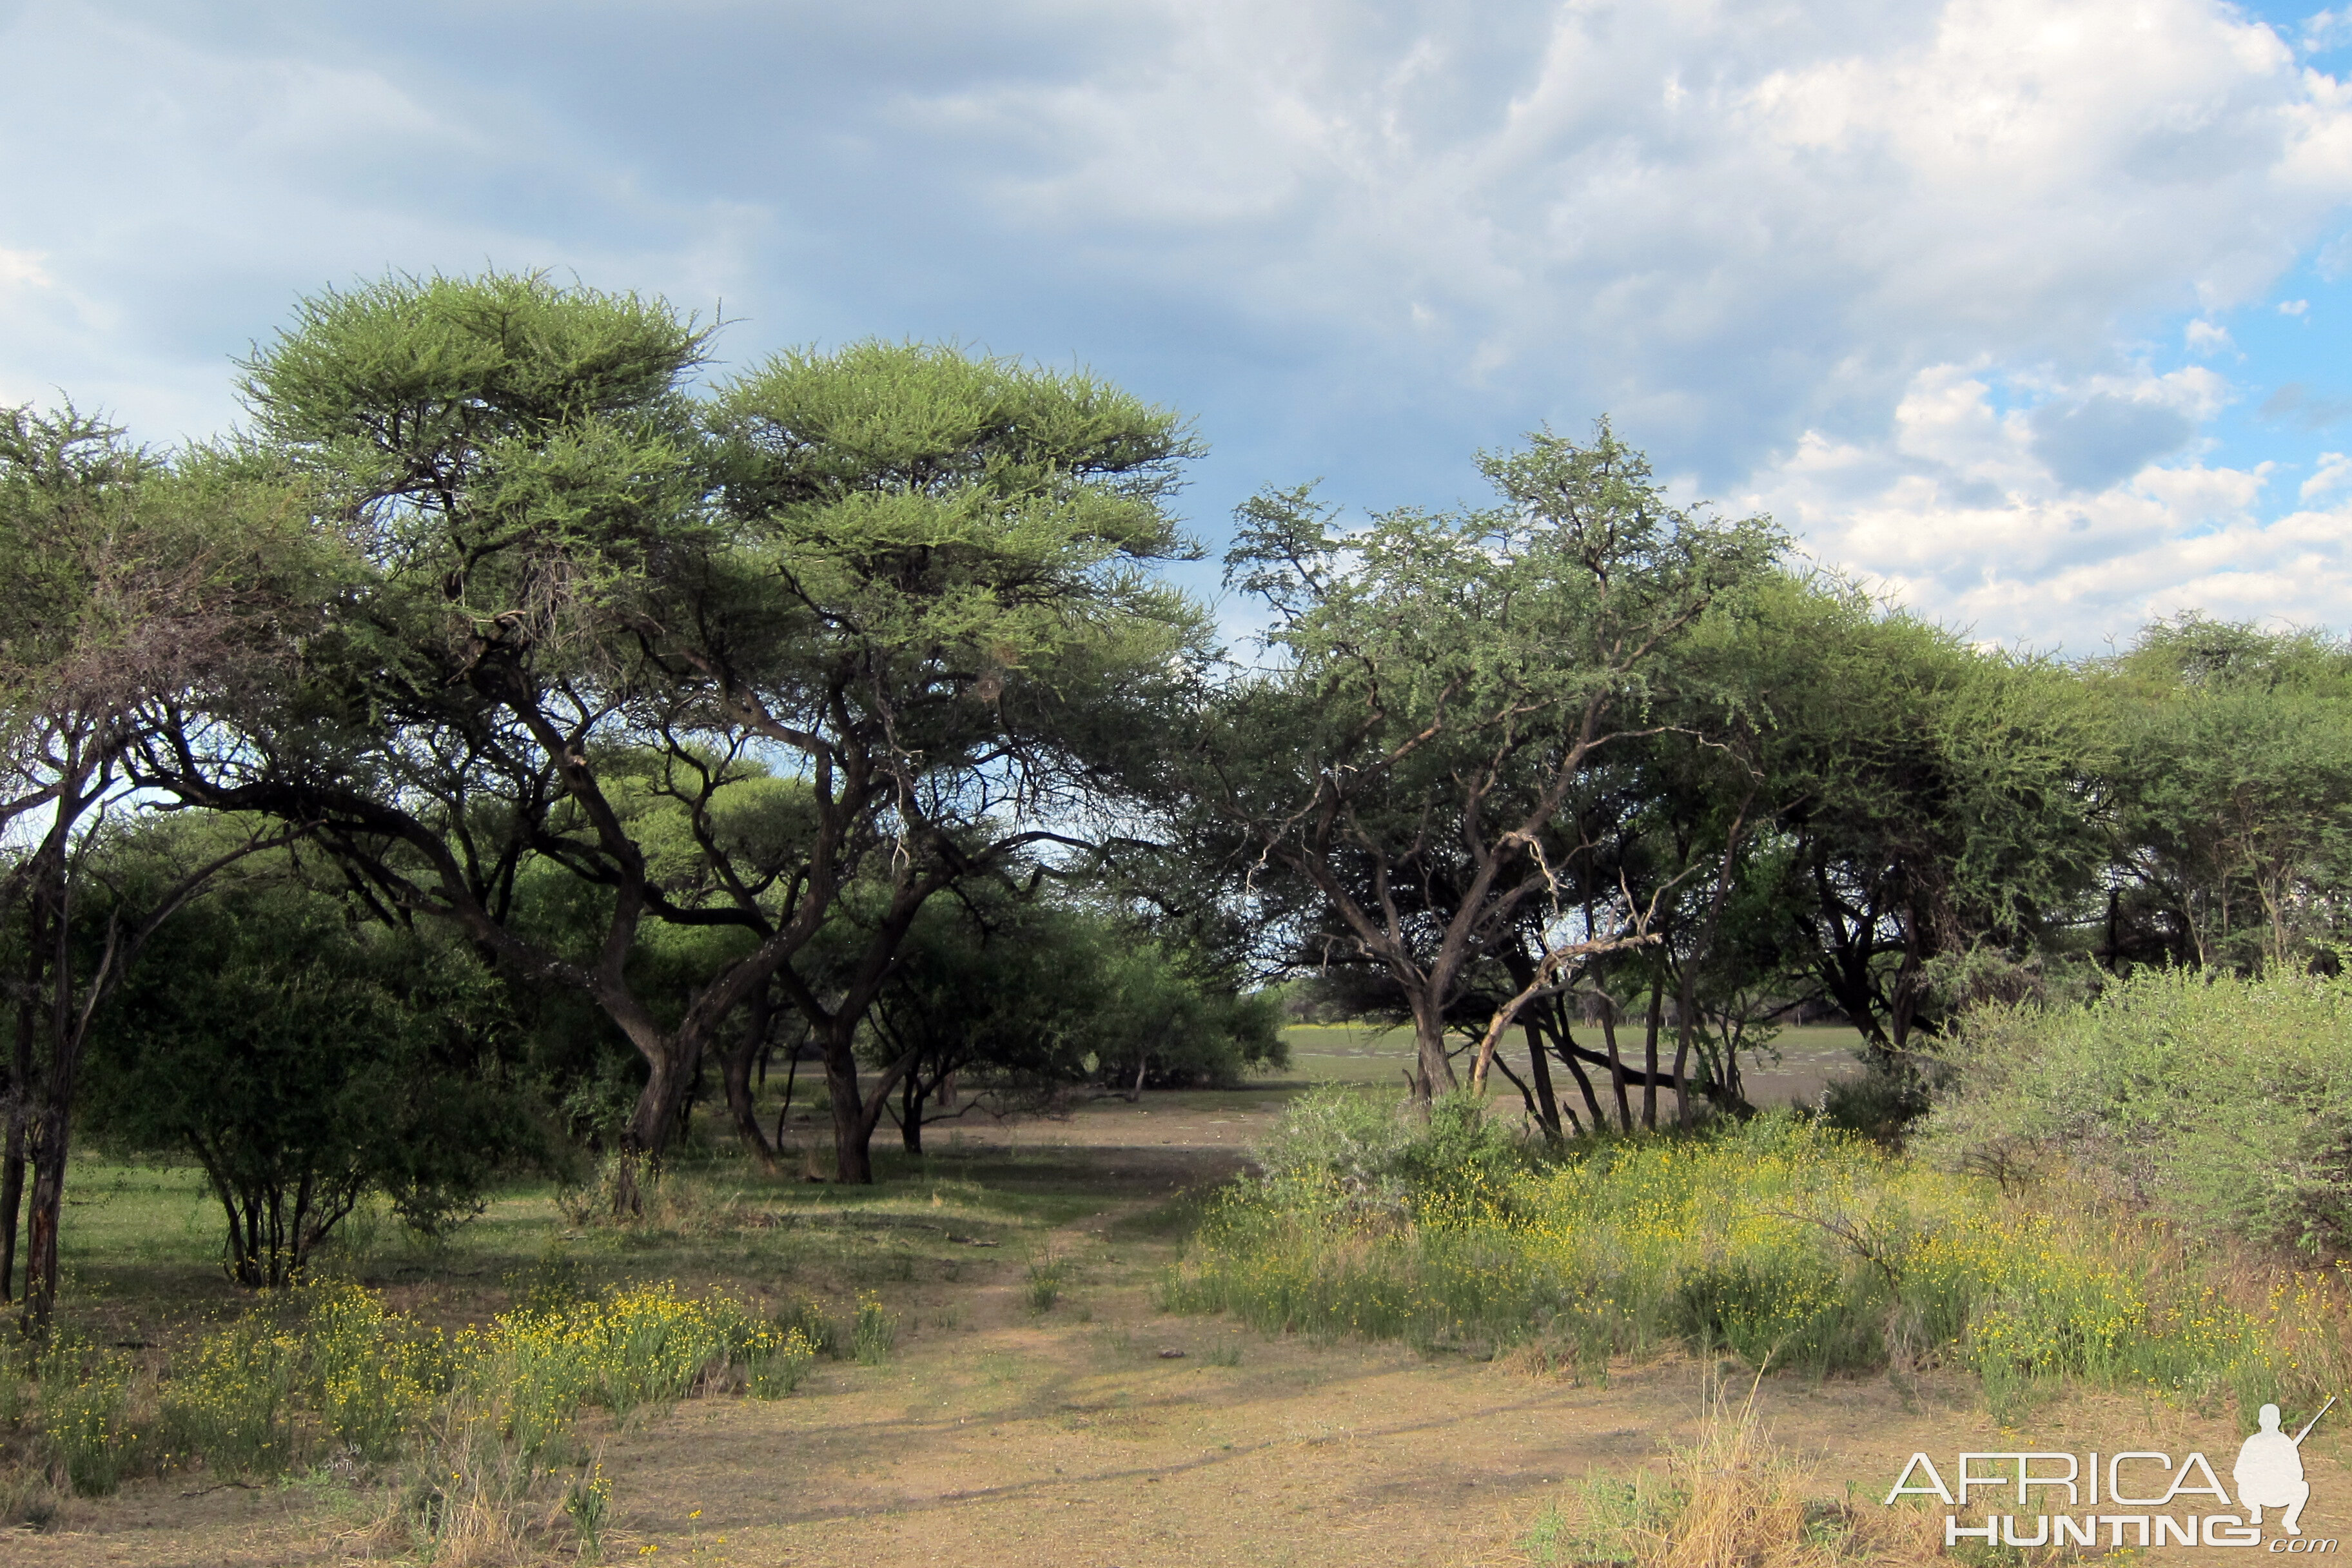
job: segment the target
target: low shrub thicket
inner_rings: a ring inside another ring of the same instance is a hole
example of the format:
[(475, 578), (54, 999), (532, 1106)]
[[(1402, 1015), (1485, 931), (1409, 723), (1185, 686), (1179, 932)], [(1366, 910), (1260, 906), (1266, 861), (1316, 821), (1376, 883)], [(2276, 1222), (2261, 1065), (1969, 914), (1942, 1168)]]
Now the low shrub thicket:
[(2259, 975), (2145, 969), (2112, 984), (2088, 1006), (2014, 1005), (1980, 1008), (1969, 1015), (1948, 1052), (1958, 1085), (1916, 1132), (1922, 1156), (2009, 1182), (2054, 1167), (2135, 1203), (2146, 1203), (2200, 1234), (2241, 1239), (2259, 1247), (2330, 1256), (2352, 1249), (2352, 972), (2331, 978), (2287, 969)]
[(803, 1323), (823, 1314), (808, 1305), (773, 1321), (724, 1293), (688, 1299), (667, 1283), (616, 1289), (592, 1298), (540, 1290), (486, 1326), (448, 1336), (386, 1309), (380, 1298), (351, 1283), (329, 1283), (289, 1291), (174, 1356), (161, 1379), (144, 1376), (130, 1357), (61, 1335), (26, 1367), (31, 1382), (0, 1374), (10, 1402), (26, 1406), (52, 1474), (85, 1496), (110, 1492), (130, 1474), (193, 1465), (226, 1478), (271, 1477), (323, 1459), (364, 1466), (406, 1461), (398, 1529), (443, 1556), (454, 1542), (486, 1550), (525, 1535), (541, 1516), (566, 1519), (589, 1546), (611, 1514), (611, 1486), (597, 1470), (583, 1475), (547, 1510), (531, 1503), (534, 1489), (553, 1472), (593, 1464), (575, 1426), (581, 1410), (598, 1406), (618, 1418), (702, 1392), (740, 1389), (756, 1397), (781, 1397), (800, 1384), (820, 1351)]
[(1752, 1365), (1824, 1372), (1898, 1363), (1961, 1364), (1981, 1373), (1997, 1397), (2045, 1377), (2260, 1399), (2306, 1390), (2335, 1372), (2336, 1341), (2315, 1327), (2338, 1310), (2329, 1277), (2284, 1272), (2242, 1286), (2090, 1192), (2054, 1205), (2024, 1205), (1989, 1179), (1898, 1157), (1811, 1119), (1774, 1114), (1689, 1139), (1583, 1141), (1558, 1158), (1541, 1159), (1461, 1100), (1442, 1102), (1424, 1127), (1392, 1101), (1339, 1090), (1304, 1098), (1269, 1144), (1264, 1177), (1236, 1184), (1213, 1209), (1189, 1257), (1162, 1284), (1167, 1307), (1232, 1313), (1266, 1332), (1350, 1333), (1486, 1353), (1520, 1345), (1542, 1363), (1603, 1371), (1608, 1356), (1677, 1340), (1728, 1347)]

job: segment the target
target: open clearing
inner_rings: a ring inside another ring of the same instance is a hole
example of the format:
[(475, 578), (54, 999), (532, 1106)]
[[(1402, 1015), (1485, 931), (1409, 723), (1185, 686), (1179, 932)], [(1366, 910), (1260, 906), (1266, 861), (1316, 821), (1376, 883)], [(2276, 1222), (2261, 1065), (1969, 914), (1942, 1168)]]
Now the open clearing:
[[(1702, 1415), (1706, 1369), (1679, 1353), (1614, 1367), (1603, 1386), (1393, 1345), (1263, 1339), (1223, 1321), (1158, 1311), (1151, 1286), (1180, 1251), (1202, 1188), (1232, 1173), (1286, 1091), (1259, 1089), (1097, 1103), (1065, 1121), (935, 1133), (927, 1162), (887, 1162), (885, 1185), (866, 1192), (713, 1175), (684, 1184), (664, 1230), (570, 1233), (567, 1254), (593, 1279), (675, 1278), (690, 1290), (716, 1284), (775, 1300), (816, 1294), (840, 1313), (857, 1291), (879, 1294), (904, 1325), (898, 1353), (883, 1366), (829, 1361), (789, 1399), (699, 1398), (616, 1427), (596, 1419), (586, 1429), (617, 1489), (605, 1559), (882, 1568), (943, 1563), (1135, 1568), (1202, 1564), (1511, 1564), (1533, 1515), (1583, 1478), (1655, 1463)], [(2147, 1401), (2068, 1402), (2042, 1408), (2034, 1433), (1996, 1436), (1971, 1383), (1930, 1375), (1765, 1382), (1759, 1398), (1774, 1430), (1830, 1496), (1879, 1494), (1915, 1448), (2131, 1446), (2235, 1451), (2231, 1430)], [(0, 1560), (14, 1566), (331, 1563), (389, 1557), (384, 1494), (321, 1476), (287, 1485), (205, 1490), (201, 1473), (134, 1482), (112, 1500), (69, 1502), (51, 1531), (0, 1539)], [(82, 1189), (82, 1301), (114, 1339), (166, 1342), (238, 1301), (205, 1267), (208, 1202), (181, 1173), (127, 1173)], [(388, 1242), (351, 1259), (356, 1272), (409, 1310), (452, 1322), (496, 1310), (562, 1222), (545, 1193), (507, 1198), (450, 1249), (416, 1255)], [(2345, 1493), (2333, 1446), (2313, 1442), (2317, 1510)], [(1032, 1300), (1034, 1269), (1059, 1269), (1059, 1298), (1040, 1312)]]

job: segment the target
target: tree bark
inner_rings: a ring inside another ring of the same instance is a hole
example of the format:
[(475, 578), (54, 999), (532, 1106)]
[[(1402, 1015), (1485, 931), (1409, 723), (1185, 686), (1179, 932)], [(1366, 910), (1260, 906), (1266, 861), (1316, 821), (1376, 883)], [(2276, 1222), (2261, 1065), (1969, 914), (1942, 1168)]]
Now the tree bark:
[(1555, 1049), (1575, 1080), (1586, 1108), (1591, 1127), (1597, 1133), (1606, 1127), (1606, 1119), (1591, 1081), (1579, 1059), (1580, 1047), (1575, 1044), (1569, 1018), (1569, 1009), (1564, 999), (1553, 998), (1550, 1003), (1550, 1026), (1556, 1037)]
[(928, 1097), (921, 1092), (919, 1074), (910, 1070), (904, 1077), (901, 1086), (900, 1127), (903, 1150), (910, 1155), (919, 1156), (922, 1152), (921, 1137), (922, 1121)]
[(37, 974), (27, 976), (26, 988), (19, 999), (11, 1081), (5, 1101), (0, 1107), (5, 1117), (5, 1145), (0, 1145), (0, 1302), (16, 1300), (14, 1282), (24, 1196), (33, 1059), (32, 1040), (36, 1024), (35, 1002)]
[(1627, 1092), (1627, 1077), (1615, 1029), (1615, 1007), (1613, 998), (1603, 992), (1601, 998), (1601, 1019), (1612, 1088), (1621, 1131), (1631, 1131), (1633, 1126), (1633, 1119)]
[(1643, 1124), (1645, 1129), (1654, 1130), (1656, 1122), (1658, 1073), (1658, 1050), (1664, 1004), (1664, 976), (1654, 977), (1646, 1021)]
[(1523, 1034), (1530, 1054), (1530, 1066), (1538, 1118), (1548, 1138), (1556, 1142), (1562, 1137), (1562, 1115), (1555, 1095), (1545, 1047), (1537, 1026), (1531, 1017), (1522, 1021)]
[(24, 1299), (27, 1323), (37, 1334), (46, 1335), (53, 1321), (59, 1279), (58, 1239), (69, 1132), (67, 1117), (58, 1113), (54, 1105), (45, 1108), (37, 1124), (32, 1152), (32, 1179)]
[(762, 985), (745, 1004), (746, 1018), (744, 1030), (722, 1058), (722, 1074), (728, 1106), (740, 1138), (758, 1162), (763, 1173), (773, 1178), (780, 1172), (776, 1152), (764, 1135), (756, 1113), (751, 1077), (756, 1063), (762, 1078), (774, 1012), (768, 989)]
[(1425, 984), (1412, 994), (1416, 1041), (1416, 1064), (1412, 1082), (1412, 1099), (1424, 1109), (1436, 1096), (1441, 1077), (1450, 1089), (1456, 1081), (1445, 1047), (1442, 1000), (1432, 986)]

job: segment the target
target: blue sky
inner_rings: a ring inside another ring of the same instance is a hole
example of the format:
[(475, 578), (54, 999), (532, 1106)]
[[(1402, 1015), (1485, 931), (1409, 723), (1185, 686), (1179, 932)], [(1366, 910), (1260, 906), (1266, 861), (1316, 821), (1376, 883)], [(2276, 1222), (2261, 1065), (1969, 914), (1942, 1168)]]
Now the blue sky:
[(0, 4), (0, 400), (76, 396), (163, 442), (233, 421), (229, 361), (308, 290), (388, 271), (535, 266), (727, 314), (726, 359), (872, 334), (943, 339), (1097, 370), (1191, 416), (1212, 448), (1185, 499), (1195, 530), (1213, 542), (1250, 489), (1323, 476), (1329, 496), (1365, 508), (1478, 500), (1471, 455), (1544, 422), (1573, 430), (1606, 411), (1685, 495), (1776, 514), (1817, 558), (1983, 637), (2086, 653), (2178, 609), (2346, 626), (2352, 568), (2352, 20), (2297, 5), (2240, 8), (2204, 0), (1410, 3), (1006, 0), (1000, 4)]

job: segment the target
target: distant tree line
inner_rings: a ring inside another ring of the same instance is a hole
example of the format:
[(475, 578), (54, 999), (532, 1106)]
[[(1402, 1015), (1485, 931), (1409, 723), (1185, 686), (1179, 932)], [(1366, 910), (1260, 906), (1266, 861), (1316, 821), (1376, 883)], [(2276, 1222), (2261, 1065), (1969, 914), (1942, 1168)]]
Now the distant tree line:
[(1193, 441), (1178, 417), (1087, 375), (911, 343), (794, 353), (706, 382), (709, 333), (658, 300), (500, 275), (393, 279), (310, 300), (240, 367), (247, 423), (235, 437), (160, 456), (74, 409), (0, 414), (0, 954), (14, 1031), (0, 1073), (0, 1288), (46, 1321), (75, 1131), (196, 1161), (221, 1199), (236, 1277), (275, 1282), (371, 1192), (426, 1229), (463, 1216), (500, 1173), (593, 1142), (613, 1152), (624, 1210), (707, 1097), (755, 1160), (777, 1163), (755, 1091), (775, 1063), (823, 1078), (837, 1181), (872, 1181), (871, 1139), (887, 1120), (908, 1147), (984, 1089), (999, 1107), (1223, 1078), (1281, 1055), (1275, 991), (1412, 1025), (1415, 1098), (1502, 1073), (1551, 1136), (1740, 1109), (1742, 1068), (1794, 1008), (1833, 1009), (1896, 1064), (1973, 995), (2079, 988), (2129, 966), (2331, 963), (2345, 918), (2352, 648), (2326, 636), (2178, 619), (2088, 663), (1979, 647), (1800, 565), (1770, 521), (1675, 506), (1608, 425), (1482, 458), (1494, 506), (1347, 521), (1308, 489), (1265, 491), (1238, 513), (1225, 580), (1264, 606), (1264, 639), (1233, 649), (1163, 569), (1199, 554), (1170, 508)]

